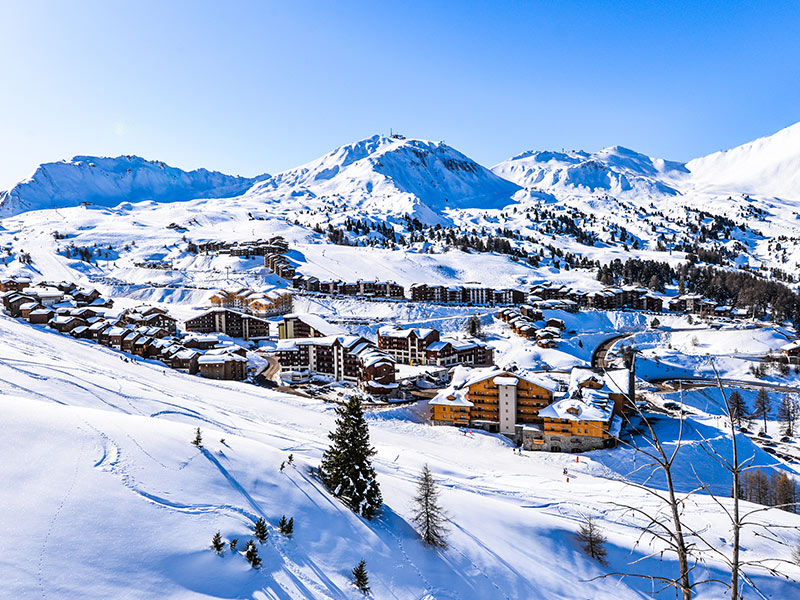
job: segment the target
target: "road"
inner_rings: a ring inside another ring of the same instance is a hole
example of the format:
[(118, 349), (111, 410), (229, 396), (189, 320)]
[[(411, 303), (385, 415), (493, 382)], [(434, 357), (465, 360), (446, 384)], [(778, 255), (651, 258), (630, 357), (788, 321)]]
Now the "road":
[(611, 366), (608, 362), (607, 355), (611, 347), (618, 341), (632, 335), (632, 333), (627, 333), (614, 336), (604, 341), (596, 347), (591, 356), (591, 364), (592, 368), (610, 368)]

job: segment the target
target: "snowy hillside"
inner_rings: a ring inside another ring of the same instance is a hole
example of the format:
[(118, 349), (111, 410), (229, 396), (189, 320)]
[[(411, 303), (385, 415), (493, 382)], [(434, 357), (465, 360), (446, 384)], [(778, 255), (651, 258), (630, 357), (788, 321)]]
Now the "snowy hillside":
[(500, 208), (510, 203), (510, 197), (519, 189), (516, 185), (498, 176), (461, 153), (441, 142), (399, 139), (377, 135), (370, 138), (341, 147), (322, 157), (298, 168), (283, 172), (256, 186), (251, 192), (273, 198), (283, 195), (300, 196), (336, 196), (342, 198), (348, 206), (376, 214), (411, 215), (427, 222), (438, 222), (443, 212), (449, 209), (485, 209)]
[(748, 194), (762, 196), (773, 196), (800, 204), (800, 122), (778, 132), (732, 149), (716, 153), (690, 161), (686, 166), (691, 173), (691, 181), (699, 190), (719, 193)]
[(40, 165), (31, 177), (19, 183), (10, 190), (0, 193), (0, 216), (9, 216), (32, 210), (69, 207), (85, 202), (106, 206), (115, 206), (125, 201), (155, 200), (160, 202), (189, 200), (195, 198), (228, 197), (238, 195), (266, 176), (251, 178), (236, 177), (202, 169), (187, 172), (158, 161), (149, 161), (136, 156), (123, 156), (112, 158), (77, 156), (71, 160)]
[[(329, 494), (308, 471), (318, 464), (334, 419), (331, 404), (230, 382), (215, 382), (185, 375), (148, 362), (122, 362), (114, 351), (0, 317), (0, 419), (3, 424), (0, 499), (0, 541), (4, 548), (4, 591), (9, 597), (160, 598), (207, 598), (338, 599), (362, 597), (349, 583), (350, 570), (362, 557), (367, 561), (373, 598), (447, 600), (485, 598), (623, 599), (654, 597), (649, 583), (633, 579), (593, 579), (611, 569), (626, 569), (638, 558), (637, 572), (664, 574), (677, 568), (670, 559), (644, 558), (651, 548), (635, 545), (639, 519), (615, 506), (615, 500), (650, 508), (654, 496), (613, 479), (634, 467), (624, 452), (602, 451), (576, 459), (570, 455), (516, 456), (498, 435), (463, 435), (458, 429), (421, 424), (409, 409), (390, 409), (369, 414), (371, 437), (378, 452), (375, 462), (386, 505), (382, 514), (371, 522), (355, 516)], [(451, 517), (450, 548), (439, 552), (424, 547), (409, 523), (415, 476), (426, 462), (443, 485), (442, 502)], [(245, 544), (259, 515), (269, 523), (269, 540), (258, 548), (264, 564), (257, 572), (230, 551), (218, 558), (209, 547), (214, 531)], [(718, 507), (707, 497), (695, 496), (685, 518), (727, 552), (730, 536)], [(575, 533), (580, 517), (594, 515), (609, 537), (609, 567), (603, 567), (580, 552)], [(723, 438), (711, 420), (694, 425), (687, 438), (692, 459), (677, 475), (681, 491), (692, 487), (693, 469), (708, 473), (708, 457), (692, 448), (703, 439)], [(785, 557), (789, 549), (746, 532), (744, 558)], [(753, 575), (771, 597), (789, 598), (798, 593), (796, 583)], [(695, 575), (724, 578), (723, 566), (709, 553)], [(770, 509), (759, 520), (787, 526), (799, 525), (797, 516)], [(275, 527), (281, 515), (294, 516), (294, 536), (285, 538)], [(201, 427), (205, 446), (201, 451), (190, 444), (195, 427)], [(700, 597), (720, 598), (724, 590), (711, 585)], [(284, 470), (278, 469), (291, 453), (295, 463)], [(792, 576), (800, 576), (800, 568), (785, 567)], [(655, 597), (673, 598), (671, 590)]]

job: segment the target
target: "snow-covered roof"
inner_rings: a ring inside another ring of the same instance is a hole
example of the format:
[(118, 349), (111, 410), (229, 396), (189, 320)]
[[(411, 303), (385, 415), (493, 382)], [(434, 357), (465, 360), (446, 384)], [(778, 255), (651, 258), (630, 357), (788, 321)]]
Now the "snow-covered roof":
[(292, 313), (284, 315), (284, 320), (294, 319), (298, 319), (305, 323), (310, 327), (326, 336), (331, 336), (342, 335), (346, 333), (342, 328), (329, 323), (317, 315), (306, 313)]
[(538, 414), (540, 418), (544, 418), (579, 421), (596, 421), (607, 422), (611, 417), (613, 413), (613, 405), (604, 407), (593, 402), (586, 402), (580, 399), (570, 398), (567, 398), (556, 401), (540, 410)]
[(413, 333), (419, 338), (425, 338), (436, 330), (429, 328), (410, 328), (404, 329), (398, 326), (383, 326), (378, 329), (378, 334), (382, 337), (403, 338), (407, 338)]
[(429, 401), (429, 405), (455, 406), (460, 407), (471, 407), (475, 405), (467, 399), (466, 393), (466, 389), (459, 390), (445, 389), (438, 393), (434, 398)]
[(507, 376), (498, 376), (493, 379), (493, 383), (498, 386), (512, 386), (510, 385), (516, 386), (519, 380), (515, 377)]

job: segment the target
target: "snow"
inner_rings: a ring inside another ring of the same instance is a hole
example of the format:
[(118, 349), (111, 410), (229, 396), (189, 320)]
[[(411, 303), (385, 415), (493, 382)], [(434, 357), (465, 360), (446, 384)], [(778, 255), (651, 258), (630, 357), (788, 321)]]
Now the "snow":
[[(594, 515), (609, 538), (610, 568), (624, 570), (651, 550), (637, 545), (637, 519), (614, 506), (615, 501), (653, 508), (655, 496), (624, 484), (625, 478), (661, 491), (663, 482), (641, 469), (641, 457), (622, 446), (575, 457), (546, 454), (515, 456), (504, 436), (428, 425), (429, 403), (384, 407), (367, 412), (386, 508), (372, 523), (356, 517), (326, 492), (308, 469), (318, 465), (335, 418), (332, 404), (312, 397), (178, 373), (150, 360), (123, 361), (119, 352), (2, 316), (0, 320), (0, 543), (3, 547), (4, 592), (10, 597), (357, 598), (348, 581), (351, 567), (366, 557), (374, 598), (449, 600), (457, 598), (651, 598), (652, 587), (634, 579), (593, 579), (607, 571), (583, 555), (573, 535), (582, 516)], [(201, 170), (189, 173), (134, 157), (76, 159), (44, 166), (0, 199), (2, 273), (94, 287), (114, 302), (114, 312), (148, 303), (182, 319), (193, 316), (216, 289), (245, 287), (264, 294), (288, 284), (265, 270), (262, 259), (189, 252), (187, 241), (244, 241), (281, 235), (290, 242), (289, 258), (302, 274), (327, 279), (524, 288), (543, 282), (601, 292), (594, 270), (556, 268), (545, 250), (549, 244), (590, 260), (645, 258), (679, 264), (685, 253), (655, 250), (657, 240), (680, 233), (695, 208), (752, 226), (750, 209), (765, 211), (757, 229), (737, 229), (719, 242), (737, 250), (738, 262), (792, 270), (800, 258), (796, 227), (798, 125), (768, 138), (685, 164), (655, 159), (618, 146), (595, 152), (527, 152), (489, 170), (442, 143), (374, 137), (344, 146), (308, 164), (256, 182)], [(799, 386), (799, 375), (754, 377), (749, 368), (765, 354), (779, 350), (797, 335), (789, 327), (716, 320), (713, 327), (678, 315), (654, 315), (638, 311), (554, 311), (561, 301), (544, 302), (545, 318), (564, 321), (558, 348), (546, 349), (511, 333), (490, 307), (447, 306), (296, 294), (294, 309), (350, 345), (388, 324), (458, 336), (471, 315), (479, 316), (499, 366), (491, 369), (454, 368), (451, 386), (430, 402), (468, 407), (464, 385), (492, 377), (497, 382), (524, 379), (555, 391), (571, 367), (588, 365), (595, 346), (615, 335), (638, 348), (637, 378), (710, 377), (712, 356), (729, 389), (737, 387), (751, 405), (757, 385)], [(404, 236), (405, 216), (466, 231), (510, 229), (525, 237), (513, 243), (543, 257), (538, 268), (501, 254), (465, 252), (428, 241), (394, 249), (329, 244), (313, 227), (340, 226), (348, 218), (388, 224)], [(689, 411), (675, 479), (682, 494), (696, 487), (698, 472), (723, 496), (731, 487), (704, 447), (726, 452), (730, 443), (716, 390), (706, 388), (653, 394), (654, 402), (683, 400)], [(451, 519), (450, 548), (439, 552), (423, 547), (409, 524), (416, 475), (426, 463), (442, 485), (442, 501)], [(265, 565), (254, 572), (240, 556), (217, 557), (207, 546), (216, 530), (245, 544), (255, 518), (267, 518), (271, 538), (258, 548)], [(718, 505), (700, 494), (690, 499), (685, 517), (729, 552), (730, 534)], [(531, 219), (533, 212), (549, 211), (600, 235), (593, 245), (578, 243), (570, 234), (541, 232)], [(746, 532), (744, 558), (789, 557), (793, 530), (773, 529), (786, 546)], [(774, 457), (741, 435), (742, 455), (760, 466), (798, 472), (797, 464)], [(797, 583), (754, 575), (769, 597), (790, 598), (800, 593)], [(758, 517), (765, 523), (800, 528), (800, 517), (772, 509)], [(678, 436), (676, 418), (659, 414), (656, 428), (672, 449)], [(624, 227), (642, 243), (636, 252), (608, 236), (609, 225)], [(636, 567), (648, 573), (674, 572), (674, 560), (646, 558)], [(627, 370), (608, 370), (604, 389), (627, 391)], [(295, 517), (295, 535), (285, 539), (274, 527), (281, 515)], [(721, 563), (710, 553), (697, 575), (724, 576)], [(70, 244), (94, 250), (91, 263), (65, 255)], [(203, 430), (204, 449), (189, 444), (196, 426)], [(722, 598), (723, 589), (709, 586), (697, 598)], [(781, 566), (789, 576), (800, 578), (800, 567)], [(550, 408), (559, 415), (574, 399)], [(296, 464), (279, 471), (291, 452)], [(783, 249), (768, 247), (781, 234)], [(281, 340), (278, 349), (304, 341)], [(199, 360), (219, 360), (213, 351)]]
[(201, 169), (189, 172), (168, 166), (158, 161), (150, 161), (134, 156), (122, 156), (115, 158), (76, 156), (72, 160), (40, 165), (31, 177), (21, 182), (10, 190), (0, 193), (0, 214), (7, 217), (24, 211), (73, 206), (86, 202), (107, 206), (115, 206), (121, 203), (152, 199), (163, 201), (187, 200), (197, 198), (233, 196), (243, 192), (265, 176), (250, 179), (226, 175)]
[[(331, 404), (232, 382), (209, 381), (168, 370), (149, 361), (123, 362), (114, 351), (2, 317), (0, 321), (0, 417), (3, 423), (0, 501), (0, 544), (15, 551), (3, 555), (8, 571), (3, 590), (16, 598), (34, 593), (50, 597), (278, 598), (357, 598), (348, 581), (350, 568), (366, 557), (374, 598), (576, 598), (651, 598), (650, 587), (632, 580), (591, 580), (604, 570), (581, 553), (573, 536), (581, 514), (593, 514), (609, 537), (609, 558), (617, 569), (644, 553), (634, 547), (635, 521), (608, 502), (616, 497), (650, 507), (653, 497), (607, 477), (609, 473), (628, 473), (634, 463), (611, 450), (593, 453), (576, 464), (571, 456), (543, 455), (514, 457), (501, 436), (478, 434), (466, 436), (455, 428), (434, 427), (403, 416), (409, 409), (368, 413), (378, 478), (387, 504), (379, 518), (367, 523), (331, 497), (307, 471), (318, 464), (335, 417)], [(415, 477), (426, 462), (442, 485), (442, 501), (451, 519), (450, 549), (438, 553), (422, 546), (409, 524)], [(264, 563), (259, 571), (251, 570), (241, 556), (216, 556), (209, 548), (211, 536), (219, 529), (226, 540), (238, 536), (242, 548), (258, 515), (269, 523), (270, 539), (258, 548)], [(696, 496), (686, 513), (695, 526), (710, 527), (726, 549), (729, 537), (712, 500)], [(789, 551), (767, 540), (745, 534), (745, 556), (784, 555)], [(770, 593), (787, 598), (798, 591), (795, 583), (756, 577)], [(772, 509), (762, 518), (774, 524), (800, 525), (800, 517)], [(661, 573), (675, 568), (672, 560), (645, 559), (639, 569)], [(289, 540), (274, 528), (282, 514), (295, 517), (295, 534)], [(189, 443), (197, 426), (203, 431), (204, 448), (200, 451)], [(568, 484), (561, 475), (563, 467), (578, 471)], [(721, 566), (709, 557), (710, 573), (721, 576)], [(278, 470), (291, 452), (295, 466)], [(702, 453), (696, 453), (694, 467), (702, 469)], [(800, 568), (786, 567), (788, 573), (800, 576)], [(708, 588), (702, 597), (720, 597)]]

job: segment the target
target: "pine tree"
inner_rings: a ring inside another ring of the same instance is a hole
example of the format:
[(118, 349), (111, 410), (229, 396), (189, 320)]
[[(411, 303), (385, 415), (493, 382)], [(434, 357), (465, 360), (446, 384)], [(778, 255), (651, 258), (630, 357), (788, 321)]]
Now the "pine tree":
[(446, 538), (446, 528), (445, 524), (447, 520), (441, 507), (438, 503), (439, 492), (437, 483), (433, 477), (427, 464), (425, 464), (418, 480), (417, 494), (414, 499), (415, 506), (412, 521), (415, 525), (424, 543), (429, 545), (443, 548), (447, 547)]
[(238, 538), (234, 538), (230, 540), (229, 545), (231, 552), (235, 552), (237, 548), (238, 542)]
[(246, 548), (245, 557), (251, 564), (252, 568), (256, 569), (260, 567), (262, 561), (258, 555), (258, 551), (256, 546), (254, 540), (250, 539), (247, 544)]
[(259, 517), (254, 526), (253, 532), (256, 538), (262, 543), (266, 541), (268, 537), (268, 533), (266, 523), (263, 517)]
[(783, 435), (792, 437), (794, 434), (794, 423), (797, 417), (797, 413), (798, 411), (796, 401), (788, 394), (783, 396), (778, 409), (778, 418), (783, 424)]
[(472, 315), (468, 320), (465, 327), (466, 331), (470, 336), (475, 337), (482, 337), (483, 333), (482, 326), (480, 319), (477, 315)]
[(370, 444), (368, 427), (360, 401), (357, 397), (350, 397), (346, 403), (336, 409), (337, 418), (335, 430), (328, 434), (332, 443), (323, 455), (319, 471), (321, 479), (332, 494), (344, 502), (350, 509), (370, 520), (382, 505), (382, 496), (370, 458), (377, 453)]
[(287, 520), (284, 514), (279, 522), (279, 526), (280, 532), (288, 537), (292, 536), (293, 530), (293, 524), (294, 522), (292, 517)]
[(738, 426), (741, 427), (743, 421), (747, 416), (747, 407), (742, 396), (738, 391), (734, 390), (730, 395), (729, 400), (731, 415)]
[(767, 418), (771, 409), (771, 398), (765, 388), (761, 388), (757, 394), (754, 405), (753, 417), (760, 417), (763, 419), (764, 427), (764, 433), (767, 434)]
[(217, 554), (221, 555), (224, 549), (225, 544), (222, 540), (221, 536), (220, 531), (217, 531), (212, 538), (212, 547)]
[(199, 448), (202, 448), (202, 435), (201, 431), (199, 427), (197, 427), (195, 434), (195, 439), (191, 443)]
[(603, 564), (607, 564), (607, 551), (605, 547), (607, 540), (598, 527), (595, 521), (592, 517), (585, 517), (580, 525), (578, 537), (586, 554)]
[(366, 568), (366, 562), (362, 559), (352, 571), (353, 579), (353, 585), (366, 596), (370, 592), (370, 588), (368, 584), (368, 574)]

